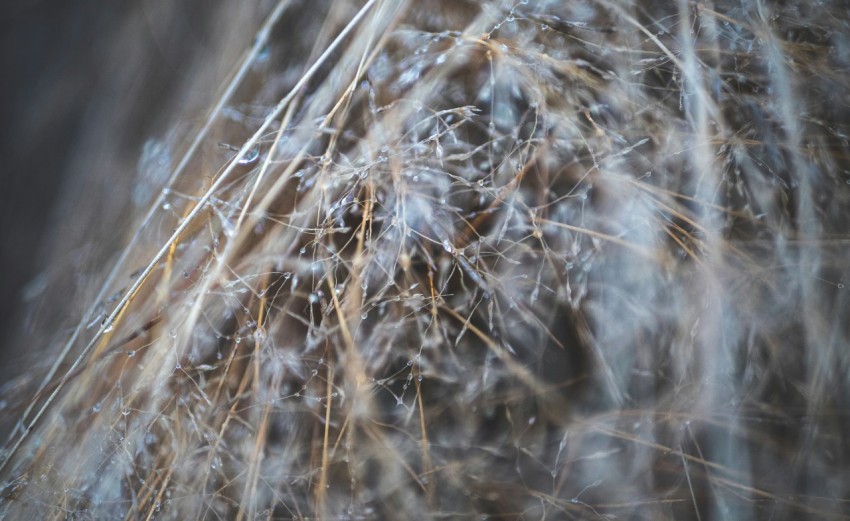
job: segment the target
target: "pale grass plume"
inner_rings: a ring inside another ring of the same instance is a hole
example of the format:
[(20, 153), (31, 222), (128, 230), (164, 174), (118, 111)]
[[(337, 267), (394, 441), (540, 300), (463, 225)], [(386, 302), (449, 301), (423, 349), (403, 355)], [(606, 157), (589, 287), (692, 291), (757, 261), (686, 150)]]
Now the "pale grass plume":
[[(216, 93), (202, 109), (184, 99), (167, 132), (153, 137), (126, 162), (128, 221), (110, 254), (84, 264), (84, 283), (60, 323), (40, 323), (42, 361), (5, 385), (5, 414), (15, 417), (1, 463), (0, 517), (19, 519), (846, 519), (850, 494), (848, 311), (850, 98), (850, 19), (839, 2), (805, 2), (433, 1), (386, 0), (317, 2), (258, 2), (251, 23), (223, 32), (215, 56), (231, 57)], [(224, 28), (240, 9), (222, 4), (210, 14)], [(54, 268), (51, 281), (71, 275)]]

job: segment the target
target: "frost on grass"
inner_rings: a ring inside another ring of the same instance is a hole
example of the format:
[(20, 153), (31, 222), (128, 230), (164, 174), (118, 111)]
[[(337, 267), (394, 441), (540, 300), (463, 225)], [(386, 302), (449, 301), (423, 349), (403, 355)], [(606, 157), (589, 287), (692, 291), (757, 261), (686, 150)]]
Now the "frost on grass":
[[(101, 294), (118, 297), (94, 302), (67, 348), (42, 346), (57, 368), (41, 385), (34, 377), (6, 413), (22, 416), (4, 455), (2, 510), (8, 516), (150, 519), (482, 519), (840, 519), (850, 506), (847, 294), (849, 192), (847, 17), (839, 3), (634, 3), (600, 2), (333, 2), (318, 9), (284, 5), (283, 21), (302, 32), (260, 30), (235, 92), (212, 117), (197, 150), (187, 143), (151, 141), (141, 153), (144, 172), (133, 201), (155, 199), (134, 240)], [(316, 43), (311, 51), (292, 54), (293, 38)], [(171, 177), (157, 198), (150, 183)], [(337, 48), (331, 40), (347, 26), (351, 31)]]

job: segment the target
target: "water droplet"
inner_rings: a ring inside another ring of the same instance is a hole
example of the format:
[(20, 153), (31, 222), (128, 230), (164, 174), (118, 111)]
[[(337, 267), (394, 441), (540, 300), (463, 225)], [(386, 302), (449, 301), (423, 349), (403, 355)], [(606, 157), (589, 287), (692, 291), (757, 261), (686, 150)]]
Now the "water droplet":
[(102, 405), (99, 401), (98, 403), (94, 404), (92, 408), (92, 410), (95, 414), (96, 413), (100, 412), (102, 408)]
[(315, 292), (311, 292), (308, 298), (308, 300), (311, 304), (315, 304), (319, 301), (319, 297)]
[(130, 351), (128, 351), (127, 354), (128, 357), (134, 357), (136, 353), (135, 349)]
[(316, 376), (318, 375), (318, 371), (317, 369), (313, 369), (311, 372), (312, 376)]
[(261, 62), (268, 60), (270, 53), (270, 48), (268, 44), (264, 44), (259, 50), (256, 56), (256, 61)]

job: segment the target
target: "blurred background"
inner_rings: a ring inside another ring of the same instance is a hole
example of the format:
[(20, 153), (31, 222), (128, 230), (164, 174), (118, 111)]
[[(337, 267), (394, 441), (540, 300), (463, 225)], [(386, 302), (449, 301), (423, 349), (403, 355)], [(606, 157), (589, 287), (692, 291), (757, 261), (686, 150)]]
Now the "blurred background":
[[(85, 313), (102, 267), (125, 237), (130, 218), (127, 211), (139, 156), (146, 140), (165, 136), (178, 113), (200, 117), (238, 57), (222, 52), (224, 38), (246, 37), (244, 49), (250, 47), (250, 37), (233, 28), (243, 26), (253, 31), (270, 2), (221, 1), (212, 6), (200, 0), (127, 0), (115, 3), (90, 0), (35, 0), (5, 4), (0, 15), (0, 49), (2, 64), (0, 106), (0, 292), (0, 352), (6, 357), (0, 375), (15, 371), (14, 355), (60, 338), (66, 328)], [(234, 25), (228, 29), (220, 26), (225, 20)]]
[(125, 17), (134, 2), (114, 2), (43, 0), (6, 5), (0, 16), (0, 48), (3, 76), (0, 100), (0, 152), (3, 162), (0, 174), (0, 285), (0, 348), (4, 351), (12, 340), (21, 312), (25, 289), (45, 266), (44, 243), (52, 213), (62, 186), (76, 139), (84, 123), (87, 95), (103, 88), (108, 81), (99, 74), (98, 65), (106, 58), (108, 42), (116, 21)]

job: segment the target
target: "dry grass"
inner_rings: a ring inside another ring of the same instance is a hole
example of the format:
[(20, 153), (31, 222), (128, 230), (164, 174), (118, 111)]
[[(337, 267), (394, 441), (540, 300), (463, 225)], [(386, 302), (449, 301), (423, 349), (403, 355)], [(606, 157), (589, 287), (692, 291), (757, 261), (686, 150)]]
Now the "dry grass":
[[(338, 1), (304, 5), (278, 2), (208, 115), (191, 133), (151, 142), (141, 162), (158, 184), (113, 264), (93, 267), (105, 283), (64, 344), (43, 347), (50, 363), (5, 388), (17, 397), (6, 406), (21, 419), (5, 447), (1, 511), (6, 518), (189, 519), (845, 519), (850, 488), (847, 260), (850, 256), (848, 134), (848, 18), (838, 3), (776, 3), (486, 2)], [(312, 43), (312, 52), (292, 54), (295, 39)]]

